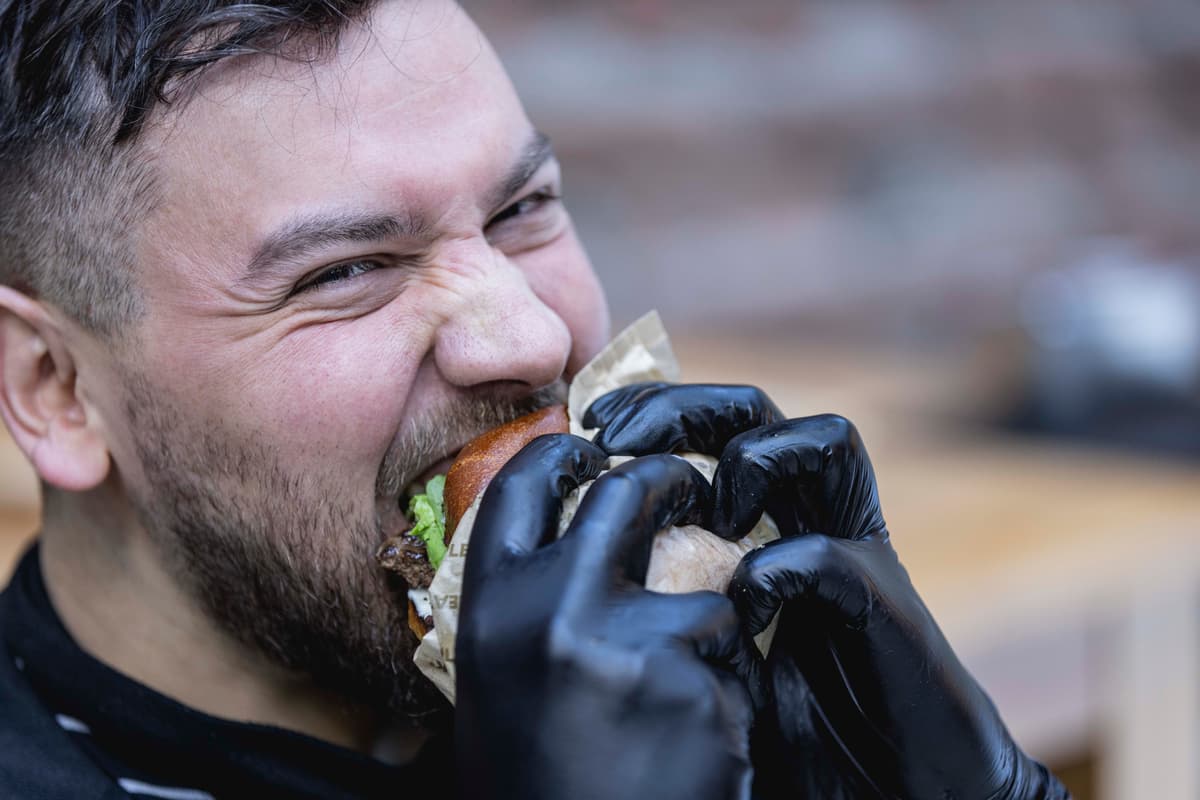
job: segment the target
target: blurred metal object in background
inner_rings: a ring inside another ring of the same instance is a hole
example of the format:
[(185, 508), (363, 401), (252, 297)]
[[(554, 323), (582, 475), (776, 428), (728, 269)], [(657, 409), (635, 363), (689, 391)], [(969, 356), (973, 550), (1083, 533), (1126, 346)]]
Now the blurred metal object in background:
[(1022, 322), (1028, 338), (1027, 379), (1022, 405), (1013, 419), (1018, 427), (1048, 433), (1082, 437), (1096, 441), (1200, 457), (1200, 267), (1157, 260), (1129, 239), (1103, 239), (1093, 242), (1074, 264), (1032, 277), (1021, 299)]

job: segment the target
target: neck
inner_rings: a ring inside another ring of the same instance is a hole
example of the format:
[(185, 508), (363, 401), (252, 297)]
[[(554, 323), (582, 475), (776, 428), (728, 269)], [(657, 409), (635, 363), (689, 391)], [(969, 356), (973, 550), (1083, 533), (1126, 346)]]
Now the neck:
[(69, 633), (85, 651), (134, 680), (195, 709), (216, 717), (285, 728), (365, 753), (371, 749), (379, 721), (336, 695), (317, 689), (307, 677), (277, 667), (217, 627), (184, 588), (171, 577), (133, 510), (102, 489), (87, 494), (47, 497), (41, 548), (42, 569), (50, 599)]

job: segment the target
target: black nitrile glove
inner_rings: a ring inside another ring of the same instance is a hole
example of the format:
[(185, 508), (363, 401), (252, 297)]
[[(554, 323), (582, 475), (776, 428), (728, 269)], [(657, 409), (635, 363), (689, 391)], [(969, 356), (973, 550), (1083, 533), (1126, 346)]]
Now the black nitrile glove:
[(767, 659), (752, 662), (747, 677), (758, 711), (752, 748), (757, 790), (765, 797), (892, 798), (979, 800), (1037, 800), (1069, 797), (1050, 772), (1024, 754), (1012, 740), (991, 701), (959, 661), (910, 582), (893, 549), (879, 508), (874, 473), (856, 428), (844, 418), (828, 415), (785, 421), (759, 391), (745, 387), (644, 385), (616, 391), (594, 404), (584, 424), (603, 429), (598, 439), (613, 453), (642, 454), (665, 444), (721, 457), (714, 476), (713, 532), (736, 540), (751, 529), (765, 509), (775, 519), (785, 537), (745, 556), (728, 589), (751, 635), (759, 633), (779, 610), (779, 627)]
[(599, 475), (608, 457), (598, 448), (577, 436), (553, 435), (535, 440), (511, 460), (487, 488), (476, 519), (466, 561), (457, 650), (456, 749), (461, 796), (469, 798), (616, 800), (639, 798), (685, 800), (747, 797), (750, 789), (749, 736), (752, 714), (749, 696), (735, 673), (745, 669), (744, 635), (732, 602), (712, 591), (670, 596), (647, 592), (643, 586), (655, 532), (673, 524), (707, 522), (709, 484), (685, 461), (665, 454), (630, 461), (597, 479), (562, 539), (555, 539), (562, 500), (573, 488)]

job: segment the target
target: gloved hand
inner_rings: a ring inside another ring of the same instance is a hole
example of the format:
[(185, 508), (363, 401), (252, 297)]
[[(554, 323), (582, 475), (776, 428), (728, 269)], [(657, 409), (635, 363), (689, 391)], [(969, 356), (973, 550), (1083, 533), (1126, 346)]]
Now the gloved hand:
[(600, 477), (589, 491), (564, 537), (555, 539), (562, 500), (575, 486), (597, 477), (608, 459), (600, 449), (578, 437), (554, 435), (535, 440), (517, 455), (490, 484), (479, 508), (466, 561), (457, 648), (456, 744), (461, 797), (473, 798), (617, 800), (627, 798), (705, 799), (747, 797), (750, 789), (749, 736), (752, 714), (748, 692), (735, 674), (746, 655), (742, 630), (732, 602), (712, 591), (670, 596), (650, 593), (643, 588), (654, 533), (668, 525), (707, 521), (709, 484), (684, 460), (662, 455), (633, 460)]
[(721, 456), (713, 480), (713, 532), (736, 540), (751, 529), (765, 509), (775, 519), (785, 537), (745, 556), (728, 589), (751, 635), (759, 633), (779, 610), (779, 628), (766, 660), (752, 660), (746, 674), (758, 711), (751, 754), (757, 773), (755, 787), (763, 796), (841, 798), (962, 798), (966, 800), (1030, 800), (1069, 796), (1059, 782), (1017, 747), (988, 697), (959, 661), (910, 582), (893, 549), (880, 509), (872, 467), (855, 426), (843, 418), (829, 415), (785, 421), (758, 390), (745, 387), (645, 385), (618, 390), (595, 403), (583, 423), (603, 429), (597, 440), (612, 453), (640, 454), (668, 446)]

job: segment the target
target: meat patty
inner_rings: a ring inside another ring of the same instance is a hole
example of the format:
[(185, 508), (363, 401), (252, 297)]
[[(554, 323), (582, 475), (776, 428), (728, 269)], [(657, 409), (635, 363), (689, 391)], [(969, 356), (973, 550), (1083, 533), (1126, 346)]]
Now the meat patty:
[(377, 559), (381, 566), (401, 575), (411, 589), (427, 589), (432, 583), (435, 572), (428, 558), (425, 543), (418, 537), (408, 534), (403, 534), (389, 540), (383, 544), (377, 555)]

